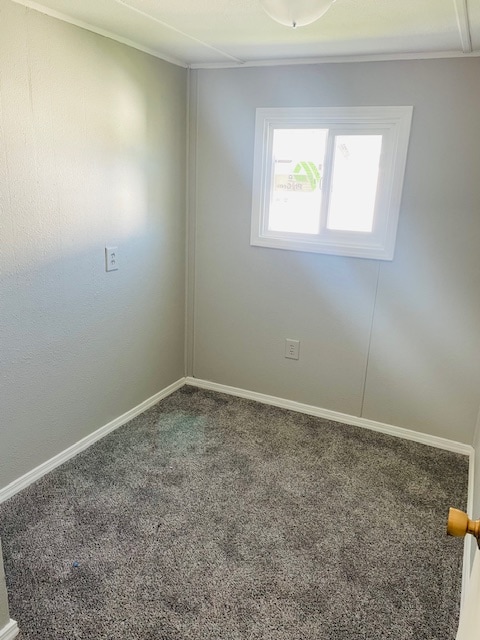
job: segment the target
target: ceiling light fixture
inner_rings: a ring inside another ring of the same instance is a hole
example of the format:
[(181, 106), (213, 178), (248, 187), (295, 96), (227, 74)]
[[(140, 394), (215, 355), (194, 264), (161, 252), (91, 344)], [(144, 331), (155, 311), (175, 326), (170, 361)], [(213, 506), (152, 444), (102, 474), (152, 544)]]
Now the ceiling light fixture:
[(283, 25), (295, 28), (300, 26), (304, 26), (312, 23), (324, 15), (336, 0), (260, 0), (264, 10), (272, 19)]

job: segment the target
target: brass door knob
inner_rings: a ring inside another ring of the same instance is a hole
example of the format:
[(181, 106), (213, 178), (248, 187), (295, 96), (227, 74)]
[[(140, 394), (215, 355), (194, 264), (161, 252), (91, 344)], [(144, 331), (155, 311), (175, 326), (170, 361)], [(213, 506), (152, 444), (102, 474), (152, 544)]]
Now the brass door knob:
[(448, 517), (447, 530), (447, 534), (456, 537), (463, 537), (468, 533), (474, 535), (480, 541), (480, 520), (474, 521), (469, 519), (468, 515), (462, 511), (454, 508), (450, 508)]

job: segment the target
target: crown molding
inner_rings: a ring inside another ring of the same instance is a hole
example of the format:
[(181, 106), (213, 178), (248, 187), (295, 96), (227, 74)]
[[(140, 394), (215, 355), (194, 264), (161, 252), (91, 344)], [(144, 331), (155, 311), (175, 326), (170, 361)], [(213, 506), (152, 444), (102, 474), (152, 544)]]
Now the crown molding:
[(229, 62), (207, 63), (190, 63), (189, 68), (193, 70), (204, 69), (243, 68), (284, 66), (307, 65), (339, 63), (375, 62), (396, 61), (422, 60), (437, 59), (470, 58), (480, 57), (480, 51), (473, 51), (470, 53), (465, 53), (461, 51), (425, 52), (402, 53), (331, 56), (304, 58), (265, 60), (257, 60), (247, 61), (240, 64), (234, 64)]
[(177, 66), (188, 68), (189, 65), (185, 62), (173, 57), (165, 55), (157, 51), (144, 46), (139, 43), (118, 35), (114, 33), (91, 24), (74, 18), (68, 15), (49, 8), (31, 0), (11, 0), (15, 3), (48, 16), (97, 34), (120, 43)]

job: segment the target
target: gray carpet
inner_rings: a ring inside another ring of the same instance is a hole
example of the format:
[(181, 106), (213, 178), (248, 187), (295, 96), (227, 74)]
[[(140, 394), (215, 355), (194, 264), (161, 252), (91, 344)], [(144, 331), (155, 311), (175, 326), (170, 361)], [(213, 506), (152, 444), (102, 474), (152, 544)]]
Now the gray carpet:
[(467, 457), (399, 439), (215, 393), (185, 387), (0, 506), (0, 520), (12, 617), (20, 623), (22, 640), (104, 640), (341, 640), (376, 639), (454, 640), (457, 622), (461, 579), (462, 541), (445, 537), (446, 516), (450, 505), (465, 508), (467, 491)]

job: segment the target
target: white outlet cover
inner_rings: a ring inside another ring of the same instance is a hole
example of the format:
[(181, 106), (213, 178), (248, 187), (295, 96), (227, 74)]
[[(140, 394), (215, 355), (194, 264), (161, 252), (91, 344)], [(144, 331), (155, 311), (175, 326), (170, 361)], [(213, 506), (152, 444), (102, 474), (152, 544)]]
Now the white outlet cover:
[(119, 267), (118, 262), (118, 247), (114, 246), (115, 247), (105, 247), (105, 263), (107, 272), (118, 270)]
[(300, 341), (292, 339), (285, 339), (285, 358), (297, 360), (299, 359), (299, 351)]

